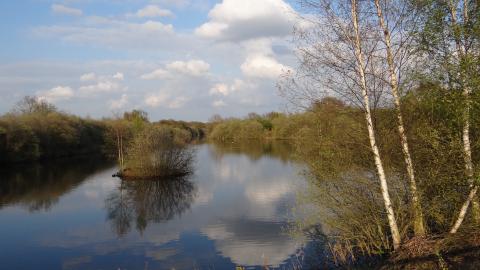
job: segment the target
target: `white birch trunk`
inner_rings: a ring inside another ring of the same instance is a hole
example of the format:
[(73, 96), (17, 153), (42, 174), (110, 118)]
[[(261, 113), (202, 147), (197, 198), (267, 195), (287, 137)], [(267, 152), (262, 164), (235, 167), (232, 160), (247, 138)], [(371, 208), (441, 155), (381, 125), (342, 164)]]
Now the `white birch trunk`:
[(397, 74), (394, 63), (394, 60), (391, 43), (391, 37), (390, 32), (385, 23), (381, 6), (380, 5), (379, 0), (374, 0), (375, 4), (380, 26), (384, 35), (384, 39), (386, 47), (386, 57), (388, 65), (390, 78), (389, 82), (394, 101), (397, 120), (398, 130), (402, 147), (402, 150), (409, 180), (410, 192), (410, 196), (414, 218), (414, 231), (417, 236), (425, 236), (425, 230), (421, 205), (417, 189), (414, 170), (408, 142), (405, 130), (401, 107), (399, 94)]
[[(473, 204), (473, 212), (474, 218), (478, 223), (480, 220), (480, 208), (476, 194), (478, 190), (478, 186), (474, 181), (474, 176), (470, 136), (470, 118), (471, 96), (471, 88), (466, 83), (465, 75), (461, 71), (460, 75), (460, 79), (463, 85), (463, 96), (466, 104), (463, 115), (463, 128), (462, 132), (463, 152), (465, 167), (465, 171), (470, 187), (470, 191), (468, 196), (461, 209), (452, 229), (451, 228), (450, 233), (456, 233), (463, 222), (470, 204)], [(457, 26), (457, 1), (450, 1), (450, 11), (452, 19), (452, 28)], [(466, 52), (461, 43), (460, 38), (461, 37), (455, 36), (455, 43), (458, 56), (460, 60), (465, 57)], [(463, 14), (465, 22), (469, 21), (468, 12), (468, 2), (464, 0), (463, 5)]]
[(382, 162), (376, 141), (371, 112), (370, 107), (370, 102), (368, 94), (366, 78), (364, 67), (364, 57), (361, 48), (361, 44), (357, 13), (357, 0), (351, 0), (351, 9), (353, 25), (355, 33), (355, 53), (357, 60), (357, 66), (361, 81), (362, 94), (365, 108), (365, 114), (370, 143), (372, 150), (377, 171), (381, 186), (381, 190), (384, 202), (393, 242), (394, 249), (397, 249), (400, 245), (401, 239), (388, 189), (388, 186)]

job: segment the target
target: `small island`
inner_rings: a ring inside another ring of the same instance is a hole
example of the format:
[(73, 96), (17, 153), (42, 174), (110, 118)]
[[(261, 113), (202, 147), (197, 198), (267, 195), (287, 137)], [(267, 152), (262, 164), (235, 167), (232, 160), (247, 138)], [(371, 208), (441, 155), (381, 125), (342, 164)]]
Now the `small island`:
[(171, 128), (152, 126), (143, 130), (136, 135), (128, 146), (125, 160), (120, 161), (120, 170), (115, 176), (119, 177), (123, 180), (139, 180), (160, 179), (185, 176), (192, 172), (192, 164), (194, 157), (193, 151), (186, 146), (186, 142)]

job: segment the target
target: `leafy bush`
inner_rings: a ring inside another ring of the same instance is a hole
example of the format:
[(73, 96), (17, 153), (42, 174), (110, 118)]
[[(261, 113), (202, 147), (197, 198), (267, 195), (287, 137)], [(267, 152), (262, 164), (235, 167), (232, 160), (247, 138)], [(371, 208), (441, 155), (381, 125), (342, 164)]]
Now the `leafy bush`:
[(174, 129), (163, 127), (153, 126), (145, 129), (134, 138), (127, 150), (127, 156), (125, 164), (126, 169), (121, 172), (121, 177), (129, 179), (161, 178), (165, 177), (180, 176), (188, 174), (192, 172), (193, 152), (185, 144), (180, 142), (176, 134), (179, 134)]

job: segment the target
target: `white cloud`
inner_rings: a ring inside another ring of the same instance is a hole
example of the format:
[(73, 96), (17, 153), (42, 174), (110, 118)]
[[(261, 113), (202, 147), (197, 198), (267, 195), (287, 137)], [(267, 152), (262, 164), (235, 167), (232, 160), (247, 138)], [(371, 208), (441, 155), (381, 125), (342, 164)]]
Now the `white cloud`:
[(216, 84), (210, 89), (209, 93), (210, 95), (225, 96), (229, 96), (233, 94), (240, 94), (243, 92), (250, 92), (250, 90), (258, 88), (257, 87), (257, 85), (253, 82), (249, 81), (245, 81), (241, 79), (236, 79), (229, 85), (225, 83), (220, 83)]
[(264, 183), (256, 183), (255, 185), (251, 185), (246, 188), (245, 192), (250, 201), (254, 201), (260, 204), (275, 204), (273, 203), (280, 200), (280, 199), (285, 197), (292, 192), (293, 189), (291, 184), (287, 181), (279, 181), (273, 188), (268, 182), (268, 185)]
[[(167, 9), (163, 9), (156, 5), (149, 5), (137, 11), (133, 16), (134, 16), (141, 18), (145, 18), (164, 17), (171, 17), (175, 15), (171, 11)], [(130, 13), (129, 16), (132, 16)]]
[(92, 81), (96, 80), (96, 74), (92, 72), (93, 73), (89, 73), (83, 74), (80, 78), (80, 80), (85, 82), (86, 81)]
[(122, 89), (121, 85), (115, 82), (107, 80), (103, 80), (105, 81), (100, 81), (95, 84), (93, 84), (85, 86), (81, 86), (78, 90), (84, 94), (92, 94), (100, 92), (111, 92), (115, 91), (120, 90)]
[(211, 104), (215, 107), (225, 107), (227, 104), (222, 100), (216, 100)]
[(200, 60), (191, 60), (189, 61), (175, 61), (168, 64), (164, 68), (160, 68), (153, 71), (149, 73), (142, 75), (141, 78), (145, 80), (162, 79), (171, 78), (175, 75), (180, 75), (178, 74), (189, 76), (197, 77), (202, 76), (208, 74), (210, 69), (210, 65), (204, 61)]
[(173, 109), (178, 109), (183, 107), (189, 100), (189, 99), (183, 96), (179, 96), (181, 97), (178, 97), (169, 102), (168, 107), (168, 108)]
[(58, 38), (66, 42), (90, 46), (92, 45), (120, 49), (118, 48), (139, 49), (143, 50), (148, 49), (170, 48), (179, 47), (182, 43), (179, 37), (175, 34), (173, 25), (150, 20), (142, 23), (134, 23), (126, 21), (110, 19), (110, 18), (91, 16), (76, 24), (70, 25), (61, 25), (41, 26), (33, 29), (33, 34), (45, 38)]
[(204, 75), (209, 72), (210, 66), (209, 64), (204, 61), (200, 60), (192, 60), (187, 62), (181, 61), (176, 61), (171, 63), (167, 65), (167, 69), (188, 75), (195, 76), (199, 76)]
[(123, 90), (127, 90), (127, 87), (123, 86), (120, 82), (124, 80), (124, 74), (120, 72), (117, 72), (112, 75), (98, 75), (92, 72), (90, 73), (84, 74), (80, 77), (80, 81), (85, 82), (90, 82), (90, 84), (81, 86), (78, 89), (80, 94), (85, 95), (101, 93), (108, 93)]
[(69, 7), (59, 4), (53, 4), (51, 7), (51, 9), (54, 13), (68, 15), (76, 16), (80, 16), (83, 14), (82, 10)]
[(157, 107), (166, 104), (167, 100), (169, 99), (169, 95), (166, 95), (168, 94), (162, 92), (162, 93), (148, 95), (145, 99), (145, 104), (151, 107)]
[(158, 107), (162, 107), (172, 109), (178, 109), (183, 107), (190, 99), (184, 96), (178, 96), (174, 98), (169, 94), (165, 92), (158, 92), (160, 93), (147, 95), (144, 100), (145, 104), (150, 107), (154, 108)]
[(124, 79), (124, 74), (119, 72), (118, 72), (111, 77), (114, 79), (120, 80), (123, 81)]
[(125, 107), (128, 103), (128, 98), (127, 94), (123, 94), (120, 99), (116, 100), (113, 100), (109, 102), (109, 105), (110, 109), (115, 110), (117, 110)]
[(164, 24), (160, 22), (154, 21), (148, 21), (140, 25), (140, 30), (144, 30), (145, 32), (149, 32), (153, 33), (156, 32), (160, 32), (173, 33), (173, 27), (171, 24), (167, 25)]
[(169, 72), (165, 70), (160, 68), (161, 69), (157, 69), (149, 73), (145, 74), (141, 76), (141, 79), (147, 80), (162, 79), (169, 77)]
[(228, 85), (224, 83), (218, 83), (220, 84), (215, 84), (210, 90), (210, 95), (220, 95), (227, 96), (231, 91), (231, 87)]
[(262, 37), (282, 37), (288, 35), (292, 32), (294, 24), (299, 22), (297, 14), (289, 4), (282, 0), (224, 0), (218, 4), (209, 12), (209, 21), (197, 28), (195, 33), (202, 37), (234, 41), (252, 39)]
[(254, 89), (258, 88), (256, 84), (252, 82), (246, 81), (239, 79), (235, 79), (233, 85), (232, 83), (231, 88), (233, 92), (240, 91), (244, 91)]
[(58, 86), (46, 91), (37, 92), (38, 98), (41, 100), (45, 100), (49, 102), (54, 102), (62, 100), (67, 100), (73, 97), (74, 96), (74, 92), (72, 88), (67, 86)]
[(256, 55), (252, 56), (249, 56), (246, 60), (241, 66), (241, 71), (242, 69), (243, 74), (249, 77), (260, 78), (276, 79), (284, 72), (290, 68), (280, 63), (274, 58), (269, 56), (261, 55)]

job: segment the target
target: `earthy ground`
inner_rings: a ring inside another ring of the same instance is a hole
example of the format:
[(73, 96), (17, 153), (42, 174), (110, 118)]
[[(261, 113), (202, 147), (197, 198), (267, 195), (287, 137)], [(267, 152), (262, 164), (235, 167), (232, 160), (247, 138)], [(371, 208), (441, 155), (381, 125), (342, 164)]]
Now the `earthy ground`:
[(423, 238), (415, 238), (408, 241), (403, 245), (399, 251), (395, 252), (381, 269), (480, 269), (480, 232), (476, 231), (457, 233), (456, 235), (441, 235), (433, 237)]

